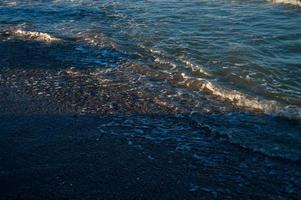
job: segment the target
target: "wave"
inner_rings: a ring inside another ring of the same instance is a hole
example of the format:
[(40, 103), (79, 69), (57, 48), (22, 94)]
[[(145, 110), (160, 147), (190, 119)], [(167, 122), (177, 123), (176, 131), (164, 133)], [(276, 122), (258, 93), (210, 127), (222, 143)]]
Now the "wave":
[[(171, 66), (171, 70), (176, 69), (178, 63), (183, 64), (185, 68), (189, 68), (194, 72), (199, 72), (203, 78), (199, 78), (191, 77), (181, 72), (182, 80), (179, 80), (178, 84), (183, 85), (194, 90), (198, 90), (210, 95), (217, 97), (220, 101), (226, 101), (238, 107), (244, 108), (251, 111), (262, 112), (269, 115), (287, 118), (292, 120), (296, 120), (301, 121), (301, 108), (297, 106), (293, 105), (283, 105), (273, 100), (268, 100), (257, 97), (253, 97), (236, 90), (227, 89), (219, 85), (208, 80), (208, 77), (211, 77), (211, 74), (202, 67), (194, 64), (188, 60), (180, 58), (174, 58), (175, 62), (169, 61), (168, 56), (159, 50), (150, 49), (147, 51), (153, 54), (154, 60), (157, 63)], [(142, 46), (143, 50), (147, 48)], [(172, 74), (170, 71), (166, 74)], [(177, 75), (174, 77), (178, 77)]]
[(30, 31), (26, 31), (19, 29), (18, 29), (14, 31), (13, 30), (12, 35), (13, 35), (20, 38), (30, 40), (39, 41), (37, 42), (54, 43), (59, 42), (62, 40), (58, 38), (51, 35), (47, 33), (38, 32)]
[(90, 31), (83, 31), (85, 32), (80, 32), (76, 34), (77, 41), (81, 42), (94, 46), (101, 47), (105, 47), (114, 49), (118, 49), (119, 48), (117, 44), (110, 38), (109, 38), (104, 34), (100, 32)]
[(17, 2), (15, 1), (5, 1), (0, 3), (0, 7), (13, 7), (17, 6)]
[[(153, 60), (157, 63), (165, 65), (168, 65), (172, 67), (171, 70), (175, 69), (180, 65), (185, 68), (188, 69), (189, 69), (193, 72), (197, 72), (201, 74), (200, 75), (207, 77), (211, 76), (209, 75), (211, 74), (207, 71), (201, 66), (194, 64), (190, 61), (182, 58), (176, 58), (170, 59), (169, 57), (159, 50), (150, 49), (148, 50), (145, 46), (139, 45), (144, 49), (145, 49), (152, 54), (155, 59)], [(170, 60), (174, 60), (176, 62), (174, 62)]]
[(230, 143), (237, 145), (243, 148), (251, 150), (255, 152), (259, 152), (267, 156), (297, 161), (301, 161), (301, 150), (300, 145), (301, 139), (300, 134), (300, 126), (297, 124), (293, 124), (289, 122), (285, 122), (279, 123), (279, 119), (264, 115), (257, 115), (250, 113), (233, 113), (209, 115), (202, 115), (199, 113), (191, 113), (191, 119), (202, 127), (206, 127), (214, 133), (220, 135), (224, 135), (228, 138)]
[[(209, 81), (210, 74), (201, 67), (187, 60), (178, 58), (176, 58), (172, 63), (167, 55), (158, 50), (148, 49), (144, 49), (151, 53), (155, 62), (161, 64), (171, 66), (171, 69), (167, 71), (163, 71), (159, 76), (164, 80), (170, 81), (174, 83), (191, 89), (196, 91), (200, 91), (215, 97), (221, 101), (229, 102), (229, 103), (238, 107), (257, 112), (262, 112), (274, 116), (284, 117), (290, 119), (301, 121), (301, 108), (293, 105), (283, 105), (278, 102), (272, 100), (268, 100), (248, 95), (236, 90), (225, 88), (216, 83)], [(117, 44), (103, 34), (96, 32), (87, 31), (78, 33), (75, 37), (77, 41), (86, 43), (93, 46), (102, 47), (108, 47), (114, 49), (119, 49)], [(46, 33), (31, 31), (25, 31), (21, 29), (17, 29), (12, 31), (11, 30), (11, 35), (24, 39), (34, 40), (36, 41), (49, 43), (59, 42), (63, 40)], [(191, 69), (193, 71), (197, 71), (201, 73), (203, 78), (190, 77), (184, 73), (176, 72), (177, 65), (183, 65), (187, 68)], [(155, 73), (157, 74), (162, 72), (160, 71)]]
[(301, 6), (301, 1), (299, 0), (271, 0), (272, 2), (277, 3), (289, 4), (299, 6)]
[(157, 58), (156, 57), (154, 61), (157, 63), (164, 65), (168, 65), (172, 67), (171, 70), (178, 68), (176, 67), (178, 66), (174, 63), (167, 61), (169, 60), (164, 60), (158, 57)]
[(136, 72), (136, 73), (152, 77), (160, 80), (169, 82), (176, 85), (190, 89), (194, 91), (199, 91), (203, 93), (216, 98), (218, 100), (230, 104), (248, 111), (259, 112), (273, 116), (282, 117), (293, 120), (301, 121), (301, 108), (297, 106), (293, 105), (284, 105), (276, 101), (263, 99), (258, 97), (254, 97), (243, 93), (236, 90), (225, 88), (204, 78), (200, 78), (190, 77), (184, 73), (165, 71), (167, 70), (154, 70), (148, 67), (133, 63), (131, 66)]
[(271, 100), (262, 99), (244, 94), (238, 91), (234, 90), (227, 89), (213, 83), (205, 79), (197, 78), (190, 77), (182, 73), (183, 80), (182, 83), (186, 86), (192, 88), (197, 89), (206, 93), (214, 96), (220, 99), (220, 100), (227, 101), (236, 106), (248, 109), (254, 111), (259, 111), (269, 115), (288, 118), (289, 119), (301, 121), (301, 108), (297, 106), (293, 105), (283, 105), (275, 101)]
[(187, 60), (181, 59), (180, 61), (184, 63), (187, 67), (190, 67), (193, 72), (198, 72), (206, 76), (210, 76), (210, 73), (204, 70), (204, 68), (198, 65), (196, 65)]

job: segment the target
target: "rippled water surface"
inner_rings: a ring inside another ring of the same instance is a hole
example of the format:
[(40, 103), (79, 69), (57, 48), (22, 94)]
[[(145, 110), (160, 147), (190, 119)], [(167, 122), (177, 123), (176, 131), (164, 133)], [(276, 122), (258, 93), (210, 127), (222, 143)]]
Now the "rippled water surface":
[[(17, 1), (5, 0), (0, 2), (0, 50), (2, 54), (1, 68), (51, 69), (71, 67), (87, 69), (104, 69), (115, 70), (124, 75), (132, 89), (141, 93), (148, 98), (154, 98), (158, 104), (166, 106), (178, 113), (191, 112), (191, 120), (228, 136), (231, 142), (263, 154), (291, 160), (300, 160), (301, 152), (300, 120), (301, 112), (301, 7), (296, 4), (279, 4), (271, 1), (257, 0), (191, 0), (187, 1), (171, 0), (124, 1), (86, 0), (23, 0)], [(136, 85), (141, 78), (145, 81), (143, 85)], [(29, 45), (22, 46), (25, 41)], [(97, 73), (93, 72), (93, 80)], [(156, 79), (156, 86), (152, 83)]]
[[(276, 113), (280, 111), (290, 112), (292, 106), (295, 111), (294, 118), (300, 118), (301, 94), (301, 68), (300, 64), (301, 56), (301, 16), (300, 7), (292, 5), (280, 4), (264, 1), (222, 1), (218, 0), (210, 1), (203, 0), (198, 1), (102, 1), (59, 0), (55, 1), (5, 1), (1, 3), (1, 25), (13, 25), (23, 29), (31, 29), (54, 34), (61, 37), (73, 37), (79, 34), (86, 38), (89, 33), (93, 36), (101, 33), (119, 45), (120, 50), (127, 54), (140, 55), (134, 62), (148, 63), (152, 68), (165, 73), (177, 73), (185, 77), (192, 78), (201, 85), (197, 90), (205, 90), (223, 100), (228, 100), (235, 105), (271, 113)], [(91, 40), (92, 43), (104, 43), (104, 41)]]

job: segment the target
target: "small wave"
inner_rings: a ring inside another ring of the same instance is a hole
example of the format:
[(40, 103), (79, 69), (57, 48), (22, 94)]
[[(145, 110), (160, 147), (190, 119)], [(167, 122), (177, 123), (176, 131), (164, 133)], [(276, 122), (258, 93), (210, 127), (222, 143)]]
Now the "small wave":
[(142, 67), (138, 64), (132, 63), (131, 68), (135, 70), (136, 73), (141, 74), (148, 76), (153, 77), (160, 80), (169, 82), (194, 91), (199, 91), (203, 93), (216, 98), (218, 100), (230, 104), (248, 111), (264, 113), (268, 115), (285, 118), (293, 120), (301, 121), (301, 108), (297, 106), (291, 105), (283, 105), (276, 101), (263, 99), (245, 94), (236, 90), (225, 88), (208, 80), (204, 78), (197, 78), (188, 76), (183, 73), (179, 74), (178, 72), (167, 72), (164, 70), (153, 70), (149, 68)]
[(272, 2), (277, 3), (289, 4), (299, 6), (301, 6), (301, 1), (299, 0), (272, 0)]
[(171, 70), (175, 69), (176, 67), (177, 69), (177, 65), (174, 63), (161, 59), (158, 57), (154, 60), (157, 64), (158, 63), (164, 65), (168, 65), (172, 67)]
[(197, 113), (192, 113), (190, 117), (193, 121), (219, 135), (225, 135), (231, 143), (250, 150), (261, 153), (268, 156), (286, 159), (294, 161), (300, 161), (301, 157), (301, 150), (300, 145), (301, 139), (300, 134), (300, 126), (297, 124), (293, 124), (289, 122), (285, 122), (279, 123), (279, 119), (266, 115), (257, 115), (250, 113), (230, 113), (224, 114), (204, 115)]
[(0, 7), (13, 7), (17, 6), (17, 2), (15, 1), (3, 1), (5, 2), (0, 3)]
[(87, 32), (81, 32), (77, 34), (78, 41), (86, 43), (90, 45), (102, 47), (106, 47), (114, 49), (116, 49), (118, 48), (116, 43), (112, 41), (113, 40), (107, 37), (102, 33), (98, 32), (89, 31)]
[(301, 108), (296, 106), (291, 105), (285, 106), (275, 101), (262, 99), (257, 98), (249, 96), (238, 91), (226, 89), (214, 84), (207, 80), (199, 78), (197, 79), (192, 77), (186, 76), (183, 72), (182, 74), (183, 80), (181, 84), (183, 84), (188, 87), (202, 91), (206, 93), (214, 96), (222, 100), (227, 101), (236, 106), (248, 109), (249, 110), (258, 111), (274, 116), (284, 117), (289, 119), (301, 121)]
[[(166, 56), (163, 52), (159, 51), (161, 50), (149, 49), (149, 53), (150, 51), (153, 55), (154, 54), (155, 59), (154, 61), (158, 63), (166, 65), (170, 65), (172, 68), (173, 69), (177, 68), (177, 64), (173, 63), (175, 62), (168, 61), (170, 60), (166, 58), (169, 56)], [(179, 65), (182, 65), (183, 64), (185, 68), (189, 68), (194, 72), (199, 72), (201, 75), (206, 76), (210, 76), (210, 73), (208, 72), (201, 66), (193, 64), (191, 61), (183, 59), (177, 59), (177, 58), (174, 60), (178, 62), (176, 63), (182, 63)], [(141, 47), (145, 49), (147, 47), (142, 46)], [(162, 57), (164, 58), (159, 58)]]
[(36, 41), (48, 43), (54, 43), (59, 42), (62, 40), (60, 39), (55, 37), (50, 35), (50, 34), (40, 32), (26, 31), (20, 29), (13, 31), (13, 33), (12, 34), (17, 37), (19, 37), (23, 39), (33, 40)]
[(150, 49), (150, 52), (154, 54), (161, 55), (163, 55), (163, 53), (159, 50)]
[(204, 75), (209, 76), (211, 75), (206, 71), (203, 69), (204, 68), (198, 65), (195, 65), (192, 63), (190, 61), (181, 59), (180, 61), (186, 65), (186, 66), (191, 68), (193, 72), (199, 72)]

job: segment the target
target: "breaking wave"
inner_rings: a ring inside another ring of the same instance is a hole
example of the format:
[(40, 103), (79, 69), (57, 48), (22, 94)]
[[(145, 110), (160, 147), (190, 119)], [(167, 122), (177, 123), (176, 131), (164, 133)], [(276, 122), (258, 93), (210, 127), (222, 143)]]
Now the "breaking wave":
[(26, 31), (19, 29), (14, 31), (13, 30), (12, 34), (17, 37), (19, 37), (23, 39), (30, 40), (39, 41), (37, 42), (54, 43), (59, 42), (62, 40), (58, 38), (51, 35), (47, 33), (37, 32), (30, 31)]
[(90, 31), (83, 31), (85, 32), (80, 32), (76, 34), (77, 41), (81, 42), (94, 46), (99, 47), (103, 47), (115, 49), (119, 48), (117, 44), (110, 38), (107, 37), (107, 36), (100, 32)]
[[(226, 88), (221, 86), (217, 83), (212, 82), (205, 78), (197, 78), (186, 75), (185, 73), (173, 72), (165, 70), (153, 70), (148, 67), (133, 63), (131, 66), (135, 71), (136, 73), (140, 74), (166, 82), (166, 81), (181, 87), (187, 88), (193, 91), (198, 91), (215, 98), (218, 100), (245, 110), (253, 112), (258, 112), (273, 116), (287, 118), (287, 119), (301, 121), (301, 108), (297, 106), (293, 105), (285, 105), (273, 100), (268, 100), (263, 98), (257, 97), (252, 96), (233, 89)], [(160, 64), (166, 64), (165, 62), (161, 61)]]
[(262, 99), (256, 97), (252, 97), (235, 90), (226, 89), (211, 82), (205, 79), (197, 78), (190, 77), (182, 73), (183, 80), (181, 84), (183, 84), (188, 87), (201, 91), (214, 96), (218, 98), (223, 101), (227, 101), (236, 106), (248, 109), (248, 110), (257, 111), (274, 116), (283, 117), (294, 120), (301, 120), (301, 108), (297, 106), (291, 105), (283, 105), (275, 101)]
[(299, 6), (301, 6), (301, 1), (299, 0), (272, 0), (272, 2), (277, 3), (289, 4)]
[[(229, 103), (238, 107), (243, 108), (250, 111), (261, 112), (270, 115), (279, 117), (283, 117), (288, 119), (301, 121), (301, 107), (294, 105), (284, 105), (274, 100), (269, 100), (262, 98), (252, 96), (248, 95), (236, 90), (223, 87), (218, 84), (208, 80), (212, 75), (202, 67), (194, 64), (188, 60), (175, 58), (173, 61), (166, 55), (162, 51), (158, 50), (151, 49), (147, 51), (152, 54), (154, 58), (154, 62), (162, 65), (166, 65), (170, 67), (169, 71), (164, 70), (163, 72), (170, 75), (166, 75), (166, 78), (172, 76), (174, 80), (176, 76), (177, 81), (171, 81), (184, 86), (191, 89), (203, 92), (207, 94), (215, 97), (221, 101), (225, 101)], [(173, 74), (179, 74), (178, 70), (182, 68), (184, 64), (184, 68), (189, 69), (193, 72), (198, 72), (202, 78), (198, 78), (189, 76), (184, 73), (181, 73), (182, 78), (180, 80), (178, 77), (180, 76)], [(175, 69), (175, 73), (171, 72)], [(141, 47), (145, 49), (144, 45)], [(177, 65), (181, 65), (180, 67)]]

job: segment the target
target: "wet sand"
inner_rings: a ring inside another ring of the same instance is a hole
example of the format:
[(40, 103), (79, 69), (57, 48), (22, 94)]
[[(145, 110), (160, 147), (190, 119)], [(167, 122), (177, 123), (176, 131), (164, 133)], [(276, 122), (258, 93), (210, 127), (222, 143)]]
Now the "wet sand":
[(298, 163), (287, 164), (281, 160), (267, 157), (228, 143), (227, 139), (213, 133), (188, 118), (189, 108), (184, 106), (177, 110), (163, 103), (164, 99), (150, 87), (141, 93), (133, 88), (142, 87), (144, 83), (139, 81), (128, 84), (126, 80), (126, 72), (121, 74), (110, 70), (83, 70), (71, 68), (56, 70), (8, 68), (1, 70), (0, 130), (1, 134), (0, 139), (1, 152), (0, 157), (1, 199), (222, 199), (273, 199), (277, 196), (286, 199), (299, 199), (300, 180), (296, 171)]

